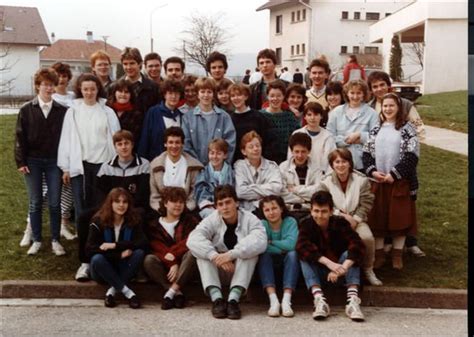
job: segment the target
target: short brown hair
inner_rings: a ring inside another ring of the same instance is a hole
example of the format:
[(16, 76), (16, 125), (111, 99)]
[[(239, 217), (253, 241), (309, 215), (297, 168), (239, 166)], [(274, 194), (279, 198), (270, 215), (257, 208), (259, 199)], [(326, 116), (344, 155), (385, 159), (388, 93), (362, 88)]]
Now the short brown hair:
[(103, 50), (99, 50), (95, 52), (90, 56), (90, 63), (92, 68), (94, 67), (97, 60), (100, 59), (105, 59), (108, 61), (109, 65), (111, 64), (111, 60), (109, 54)]
[(181, 201), (182, 202), (186, 205), (187, 196), (185, 191), (183, 188), (179, 187), (168, 186), (163, 188), (160, 194), (163, 197), (160, 201), (160, 208), (159, 210), (161, 215), (166, 215), (166, 211), (165, 204), (169, 201), (173, 202), (177, 202)]
[(300, 132), (298, 132), (291, 135), (291, 136), (288, 143), (291, 151), (292, 149), (293, 151), (294, 146), (299, 145), (304, 147), (309, 151), (311, 151), (312, 145), (312, 140), (310, 136), (308, 134)]
[(36, 72), (34, 76), (34, 80), (35, 88), (36, 92), (38, 92), (37, 86), (38, 86), (44, 81), (48, 81), (52, 83), (56, 86), (57, 85), (59, 80), (58, 75), (54, 69), (50, 68), (44, 68), (46, 69), (41, 69)]
[(340, 157), (350, 163), (350, 172), (353, 171), (354, 164), (351, 152), (346, 148), (338, 148), (329, 153), (328, 158), (329, 163), (332, 169), (333, 167), (333, 162), (338, 158), (336, 157)]
[(132, 82), (124, 78), (122, 78), (112, 83), (112, 84), (109, 90), (109, 94), (107, 99), (107, 103), (110, 107), (116, 100), (115, 93), (118, 91), (128, 91), (130, 94), (130, 102), (132, 105), (135, 104), (135, 93), (133, 89), (133, 85)]
[(390, 77), (386, 72), (380, 71), (374, 71), (370, 73), (367, 79), (367, 83), (370, 90), (372, 90), (372, 83), (376, 81), (384, 81), (387, 85), (390, 88), (392, 85)]
[(130, 131), (122, 129), (118, 131), (113, 134), (113, 143), (114, 145), (118, 142), (120, 141), (127, 140), (133, 143), (134, 143), (133, 135)]
[(275, 51), (267, 48), (267, 49), (260, 50), (257, 56), (257, 66), (260, 58), (264, 58), (271, 59), (275, 66), (277, 63), (277, 57)]
[(164, 68), (166, 73), (167, 67), (167, 65), (170, 63), (179, 63), (181, 66), (181, 70), (184, 74), (185, 66), (185, 64), (183, 60), (179, 57), (177, 56), (174, 56), (167, 58), (164, 63)]
[(221, 138), (216, 138), (218, 139), (213, 139), (209, 142), (208, 149), (209, 151), (213, 148), (217, 150), (217, 151), (221, 151), (225, 153), (226, 155), (228, 152), (229, 144), (225, 140)]
[(248, 97), (250, 97), (251, 93), (249, 86), (242, 83), (233, 83), (228, 89), (229, 94), (232, 94), (233, 92), (237, 92), (240, 94), (244, 94)]
[(216, 186), (215, 190), (214, 191), (214, 201), (216, 205), (218, 201), (223, 199), (230, 198), (234, 199), (234, 201), (238, 202), (238, 198), (235, 189), (232, 185), (226, 184), (227, 185), (222, 185)]
[(275, 80), (269, 83), (268, 83), (266, 91), (267, 95), (269, 93), (271, 89), (280, 90), (282, 93), (284, 97), (286, 93), (286, 87), (283, 81), (278, 79), (279, 80)]
[(350, 90), (357, 87), (362, 90), (362, 91), (364, 95), (364, 101), (367, 101), (369, 97), (368, 96), (368, 87), (367, 83), (363, 80), (362, 79), (359, 79), (355, 80), (351, 80), (346, 83), (343, 87), (344, 91), (344, 97), (346, 102), (350, 102), (347, 95), (349, 91)]
[(189, 74), (185, 75), (182, 81), (183, 88), (184, 87), (192, 85), (195, 86), (195, 83), (198, 78), (197, 76)]
[(313, 67), (319, 67), (323, 68), (328, 75), (330, 75), (331, 71), (329, 64), (325, 59), (321, 58), (317, 58), (317, 59), (312, 60), (308, 68), (310, 72)]
[(184, 88), (181, 82), (182, 81), (174, 80), (176, 79), (166, 78), (160, 85), (160, 93), (164, 96), (168, 92), (177, 92), (179, 93), (181, 98), (183, 97), (184, 92)]
[(223, 64), (225, 70), (229, 69), (228, 68), (228, 65), (226, 56), (219, 52), (215, 51), (210, 54), (209, 55), (206, 61), (206, 68), (207, 72), (210, 72), (210, 67), (211, 63), (218, 61), (221, 61)]
[(250, 142), (255, 138), (259, 140), (260, 144), (262, 144), (262, 140), (261, 136), (255, 131), (253, 130), (244, 134), (241, 139), (240, 144), (240, 148), (241, 150), (245, 149), (246, 144)]
[(59, 62), (55, 62), (51, 67), (53, 69), (57, 72), (58, 75), (65, 75), (69, 78), (67, 79), (70, 80), (72, 79), (72, 73), (70, 69), (70, 66), (67, 64)]
[(324, 115), (324, 108), (319, 103), (315, 102), (307, 102), (304, 108), (303, 115), (304, 116), (305, 116), (311, 111), (312, 113), (319, 114), (322, 116)]
[(229, 90), (228, 89), (233, 83), (232, 81), (226, 78), (223, 78), (220, 82), (216, 87), (216, 92), (225, 91)]
[(121, 54), (121, 62), (122, 64), (124, 60), (133, 60), (140, 64), (144, 61), (143, 60), (140, 52), (139, 49), (130, 47), (125, 47)]
[(197, 91), (204, 89), (209, 89), (215, 92), (216, 88), (216, 83), (214, 79), (206, 77), (201, 77), (196, 80), (195, 85)]
[(105, 92), (101, 83), (99, 79), (94, 74), (90, 73), (85, 73), (80, 75), (76, 82), (75, 89), (74, 91), (76, 95), (76, 98), (83, 98), (83, 95), (81, 90), (81, 86), (83, 82), (90, 81), (95, 82), (98, 90), (96, 100), (98, 101), (101, 96), (102, 98), (105, 94)]
[(146, 54), (144, 58), (144, 63), (146, 67), (147, 61), (152, 60), (158, 60), (162, 65), (162, 60), (161, 56), (157, 53), (153, 52)]

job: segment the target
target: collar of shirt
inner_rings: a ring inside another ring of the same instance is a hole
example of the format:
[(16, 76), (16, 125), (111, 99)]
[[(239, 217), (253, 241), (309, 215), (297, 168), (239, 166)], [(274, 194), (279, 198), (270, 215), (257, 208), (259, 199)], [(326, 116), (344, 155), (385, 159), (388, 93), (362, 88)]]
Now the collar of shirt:
[(311, 92), (318, 97), (323, 96), (321, 95), (325, 94), (326, 86), (323, 86), (321, 89), (317, 90), (313, 87), (311, 88)]
[(52, 99), (50, 102), (44, 102), (38, 95), (38, 99), (39, 105), (42, 111), (46, 118), (51, 110), (53, 101)]

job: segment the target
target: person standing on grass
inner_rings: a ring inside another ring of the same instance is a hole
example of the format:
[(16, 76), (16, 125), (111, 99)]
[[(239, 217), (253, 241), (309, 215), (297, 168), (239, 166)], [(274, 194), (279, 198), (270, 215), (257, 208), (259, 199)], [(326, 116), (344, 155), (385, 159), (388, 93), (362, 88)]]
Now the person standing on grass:
[[(214, 196), (216, 211), (201, 221), (188, 237), (187, 246), (191, 252), (196, 258), (204, 291), (210, 298), (213, 304), (212, 315), (217, 318), (241, 319), (241, 312), (239, 302), (241, 297), (247, 290), (260, 254), (265, 251), (267, 244), (267, 238), (264, 227), (261, 222), (256, 216), (249, 212), (238, 208), (238, 199), (234, 188), (228, 184), (216, 187)], [(227, 301), (224, 302), (221, 283), (230, 283), (230, 289)]]
[[(80, 220), (80, 216), (84, 211), (96, 207), (98, 193), (97, 174), (102, 164), (112, 159), (115, 154), (113, 142), (113, 134), (120, 129), (120, 123), (114, 111), (105, 104), (105, 99), (101, 98), (102, 88), (101, 83), (95, 75), (88, 73), (80, 75), (76, 83), (76, 98), (71, 107), (67, 110), (62, 129), (58, 152), (58, 165), (63, 172), (63, 184), (71, 184), (74, 199), (76, 226)], [(76, 274), (76, 279), (88, 279), (89, 263), (82, 262)], [(77, 233), (81, 242), (81, 233)]]
[(250, 69), (246, 69), (245, 74), (242, 80), (242, 83), (248, 85), (249, 85), (250, 79), (251, 71)]
[[(278, 196), (272, 195), (263, 198), (260, 202), (260, 208), (263, 212), (265, 218), (262, 222), (265, 228), (268, 239), (267, 250), (259, 256), (258, 269), (261, 282), (264, 289), (269, 297), (270, 307), (267, 313), (270, 317), (279, 317), (281, 308), (281, 314), (285, 317), (294, 317), (294, 312), (291, 305), (291, 297), (296, 288), (297, 283), (300, 270), (300, 266), (297, 254), (295, 248), (298, 235), (298, 225), (296, 220), (290, 216), (282, 198)], [(280, 305), (276, 292), (275, 274), (273, 270), (277, 268), (283, 271), (283, 297)]]
[[(268, 90), (268, 85), (272, 82), (276, 81), (277, 79), (275, 70), (277, 62), (277, 57), (275, 52), (271, 49), (264, 49), (258, 52), (257, 59), (257, 63), (259, 71), (262, 75), (261, 79), (254, 83), (251, 82), (250, 87), (250, 91), (249, 106), (253, 109), (257, 110), (261, 110), (264, 104), (267, 100)], [(280, 80), (283, 84), (285, 89), (288, 84), (286, 81)]]
[(363, 170), (362, 155), (362, 149), (368, 138), (369, 132), (378, 123), (378, 116), (377, 112), (365, 103), (368, 97), (368, 87), (364, 80), (354, 80), (344, 84), (344, 93), (347, 98), (346, 103), (336, 108), (330, 113), (328, 123), (326, 129), (334, 136), (337, 148), (347, 148), (351, 152), (354, 163), (355, 170)]
[(60, 228), (61, 216), (60, 199), (62, 182), (61, 181), (61, 171), (57, 164), (58, 150), (64, 120), (67, 108), (52, 99), (54, 88), (58, 83), (58, 75), (52, 68), (38, 70), (34, 76), (34, 83), (37, 96), (21, 107), (17, 118), (14, 151), (16, 164), (19, 172), (24, 175), (29, 198), (29, 214), (32, 230), (33, 242), (26, 254), (31, 255), (37, 254), (42, 244), (42, 216), (43, 194), (42, 188), (43, 174), (45, 177), (48, 193), (48, 203), (52, 244), (52, 251), (56, 256), (64, 255), (65, 251), (60, 242)]
[(226, 141), (222, 139), (214, 139), (209, 143), (208, 150), (209, 162), (197, 177), (195, 187), (195, 200), (200, 211), (199, 213), (202, 218), (206, 217), (215, 210), (214, 195), (215, 188), (220, 185), (235, 185), (233, 169), (231, 165), (225, 162), (228, 155), (228, 145)]
[[(368, 86), (374, 97), (368, 104), (379, 113), (381, 113), (382, 109), (381, 101), (384, 95), (392, 91), (392, 82), (388, 73), (380, 71), (375, 71), (370, 73), (367, 80)], [(415, 126), (417, 135), (419, 141), (423, 141), (426, 137), (426, 132), (424, 124), (413, 102), (407, 99), (400, 97), (404, 111), (407, 115), (408, 120)], [(427, 255), (423, 252), (418, 245), (417, 237), (409, 233), (407, 236), (405, 244), (408, 252), (414, 256), (419, 257), (423, 257)]]
[(186, 245), (186, 241), (190, 233), (195, 227), (200, 220), (186, 211), (185, 205), (187, 197), (184, 189), (177, 187), (166, 187), (161, 201), (160, 212), (161, 217), (155, 216), (149, 224), (148, 229), (150, 240), (151, 254), (146, 255), (144, 262), (144, 267), (145, 271), (154, 282), (158, 283), (164, 288), (165, 292), (161, 305), (161, 310), (168, 310), (174, 308), (183, 308), (185, 305), (185, 298), (182, 292), (182, 289), (196, 273), (196, 262), (194, 257), (189, 251)]
[(296, 247), (301, 263), (301, 267), (307, 288), (313, 296), (314, 310), (311, 317), (316, 320), (324, 320), (330, 315), (330, 309), (323, 292), (322, 286), (329, 283), (340, 283), (344, 279), (347, 290), (347, 303), (345, 309), (346, 315), (354, 321), (361, 321), (365, 319), (360, 307), (361, 300), (358, 295), (358, 291), (360, 284), (360, 267), (365, 251), (364, 245), (357, 233), (352, 229), (349, 222), (342, 217), (333, 215), (334, 204), (330, 193), (325, 191), (318, 191), (311, 197), (311, 216), (304, 219), (300, 224)]
[(147, 241), (138, 216), (133, 207), (132, 196), (124, 189), (119, 187), (111, 190), (101, 207), (92, 220), (86, 245), (86, 252), (91, 261), (91, 275), (94, 280), (100, 283), (105, 283), (110, 286), (106, 293), (104, 305), (111, 308), (116, 306), (115, 294), (120, 291), (128, 301), (130, 308), (137, 309), (141, 307), (140, 299), (127, 285), (136, 274), (142, 263), (147, 245)]
[(297, 129), (301, 127), (299, 122), (292, 112), (283, 109), (282, 107), (284, 100), (286, 90), (286, 86), (281, 80), (277, 80), (268, 84), (267, 89), (269, 104), (268, 108), (261, 110), (262, 114), (272, 122), (274, 126), (273, 130), (269, 132), (275, 137), (273, 144), (274, 149), (275, 147), (274, 153), (268, 159), (275, 161), (278, 164), (286, 160), (287, 156), (289, 136)]
[(370, 182), (365, 175), (353, 169), (353, 162), (351, 152), (344, 148), (333, 150), (329, 155), (329, 162), (333, 170), (331, 174), (327, 174), (322, 180), (317, 189), (327, 191), (331, 193), (335, 205), (334, 214), (344, 217), (350, 224), (352, 229), (356, 231), (362, 240), (366, 248), (366, 255), (362, 265), (364, 276), (371, 285), (381, 286), (382, 282), (378, 279), (373, 270), (375, 249), (374, 237), (367, 223), (368, 215), (372, 209), (374, 202), (374, 196), (371, 190)]
[(192, 112), (188, 113), (183, 116), (182, 126), (185, 136), (185, 145), (184, 150), (205, 165), (208, 163), (208, 144), (212, 139), (221, 138), (225, 140), (229, 145), (229, 155), (226, 161), (231, 164), (236, 146), (236, 132), (230, 115), (223, 110), (217, 107), (214, 103), (216, 85), (213, 79), (204, 77), (199, 79), (194, 83), (198, 92), (199, 104), (194, 108)]
[(392, 256), (392, 267), (399, 270), (403, 268), (402, 255), (407, 233), (415, 235), (417, 227), (415, 202), (418, 188), (418, 181), (416, 169), (419, 158), (419, 144), (414, 126), (406, 120), (407, 116), (403, 109), (403, 104), (400, 98), (394, 93), (388, 93), (382, 99), (382, 113), (380, 117), (380, 124), (371, 130), (363, 154), (364, 171), (368, 177), (375, 179), (375, 204), (369, 216), (369, 224), (375, 236), (375, 257), (374, 268), (381, 268), (385, 262), (384, 243), (384, 237), (391, 237), (393, 241)]
[(330, 66), (326, 60), (322, 58), (319, 58), (312, 61), (309, 66), (309, 77), (312, 83), (310, 88), (306, 91), (306, 95), (308, 99), (308, 102), (315, 102), (321, 104), (325, 110), (328, 105), (325, 94), (326, 83), (328, 79), (331, 72)]

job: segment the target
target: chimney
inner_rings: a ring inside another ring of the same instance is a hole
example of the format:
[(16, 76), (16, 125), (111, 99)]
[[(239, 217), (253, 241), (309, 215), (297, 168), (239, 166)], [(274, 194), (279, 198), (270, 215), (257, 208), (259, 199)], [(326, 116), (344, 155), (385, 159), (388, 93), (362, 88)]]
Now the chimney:
[(55, 34), (53, 31), (51, 34), (51, 43), (55, 43)]
[(93, 32), (91, 31), (87, 31), (86, 36), (87, 43), (94, 43), (93, 36)]

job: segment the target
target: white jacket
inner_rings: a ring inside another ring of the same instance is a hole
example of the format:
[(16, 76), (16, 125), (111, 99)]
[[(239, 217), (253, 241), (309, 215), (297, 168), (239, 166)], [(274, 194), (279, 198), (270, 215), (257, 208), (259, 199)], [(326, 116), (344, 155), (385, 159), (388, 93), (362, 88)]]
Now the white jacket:
[[(311, 137), (306, 127), (301, 128), (296, 130), (292, 134), (299, 133), (305, 133), (309, 135), (312, 139), (312, 143), (310, 155), (312, 161), (312, 165), (317, 168), (321, 170), (325, 173), (332, 171), (328, 161), (328, 156), (330, 152), (337, 148), (336, 147), (335, 141), (333, 136), (330, 132), (323, 128), (322, 127), (319, 134), (315, 137)], [(292, 156), (290, 148), (288, 151), (288, 160)]]
[[(305, 182), (305, 185), (300, 185), (300, 183), (293, 157), (289, 157), (291, 158), (281, 163), (279, 167), (283, 182), (282, 196), (289, 209), (292, 210), (292, 204), (301, 204), (305, 210), (310, 208), (310, 201), (312, 196), (316, 191), (317, 187), (323, 176), (323, 172), (318, 168), (313, 165), (311, 158), (308, 158), (308, 169)], [(294, 186), (295, 190), (291, 193), (288, 189), (288, 186)]]
[[(229, 251), (224, 242), (224, 234), (228, 228), (219, 212), (215, 209), (211, 214), (201, 221), (197, 227), (189, 234), (187, 241), (187, 246), (195, 258), (210, 260), (217, 254)], [(262, 253), (266, 250), (268, 240), (265, 229), (261, 221), (252, 213), (244, 210), (238, 209), (238, 223), (235, 230), (237, 237), (237, 243), (232, 250), (230, 250), (233, 259), (247, 259), (255, 257)]]
[(341, 211), (348, 214), (352, 215), (357, 222), (366, 222), (369, 213), (373, 205), (375, 197), (371, 190), (371, 185), (369, 180), (366, 176), (359, 172), (354, 170), (349, 176), (345, 193), (343, 192), (337, 175), (334, 171), (331, 173), (324, 176), (317, 190), (324, 190), (330, 192), (332, 196), (334, 204), (334, 215), (339, 215)]
[[(85, 104), (83, 98), (74, 100), (72, 105), (67, 111), (64, 120), (59, 144), (58, 151), (58, 158), (57, 165), (65, 172), (69, 172), (70, 178), (84, 174), (84, 170), (82, 162), (82, 155), (81, 144), (76, 122), (75, 119), (75, 114), (80, 112), (82, 105)], [(115, 154), (115, 150), (112, 137), (115, 132), (121, 129), (119, 121), (114, 111), (109, 107), (105, 105), (106, 99), (100, 98), (98, 102), (107, 115), (109, 137), (107, 138), (109, 150), (107, 151), (112, 155), (107, 160), (111, 160)]]
[(241, 207), (249, 211), (252, 211), (258, 208), (259, 202), (264, 196), (273, 195), (280, 195), (283, 187), (282, 179), (278, 165), (273, 161), (268, 160), (262, 157), (262, 161), (260, 166), (257, 171), (258, 173), (256, 180), (251, 171), (251, 165), (247, 159), (237, 160), (234, 165), (234, 169), (236, 186), (236, 192), (240, 202)]

